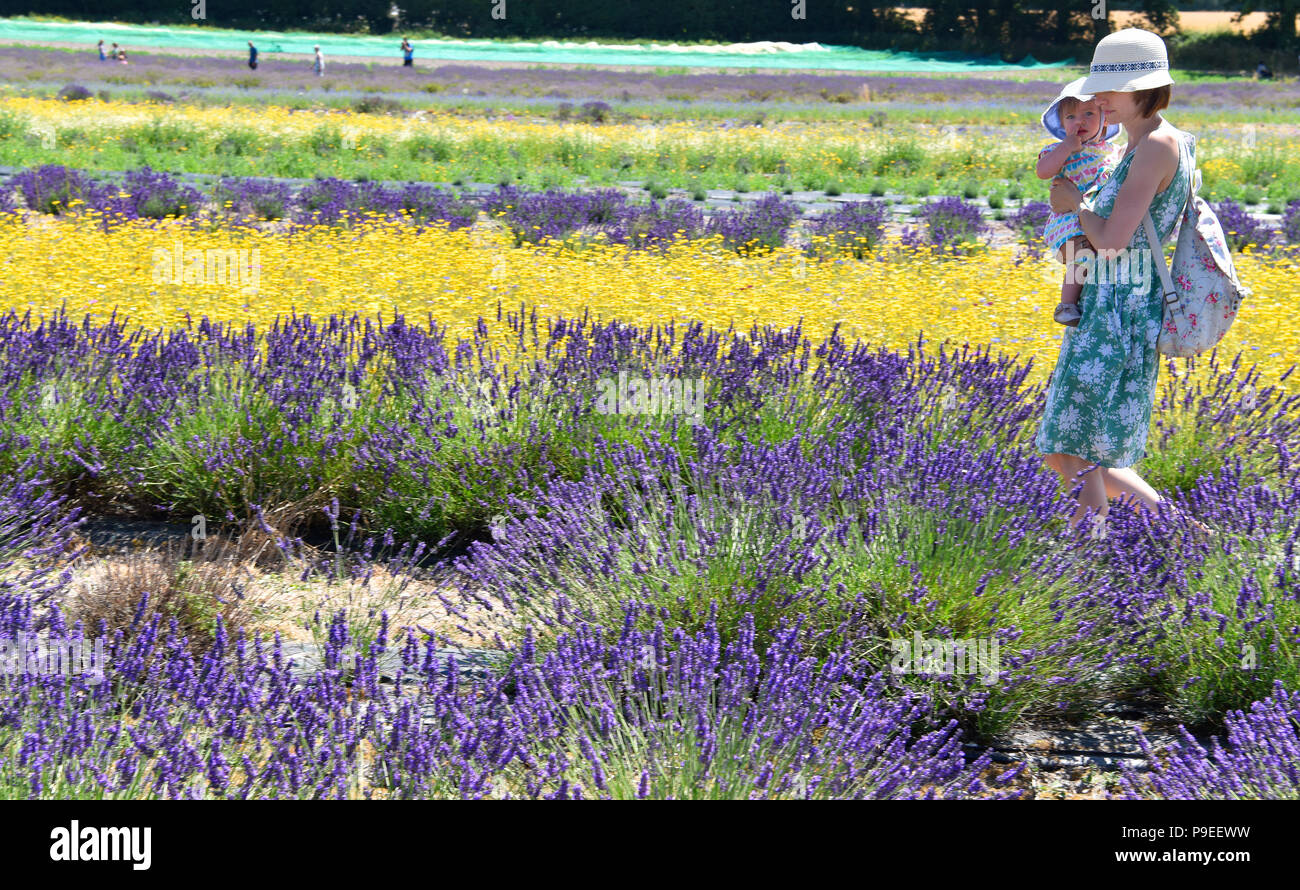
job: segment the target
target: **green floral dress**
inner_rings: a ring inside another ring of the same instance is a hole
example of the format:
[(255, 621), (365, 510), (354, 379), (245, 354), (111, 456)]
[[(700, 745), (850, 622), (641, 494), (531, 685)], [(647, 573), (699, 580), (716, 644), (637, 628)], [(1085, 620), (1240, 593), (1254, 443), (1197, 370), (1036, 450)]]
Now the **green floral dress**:
[[(1036, 447), (1042, 454), (1071, 454), (1107, 468), (1128, 467), (1144, 456), (1160, 363), (1156, 345), (1163, 318), (1163, 296), (1143, 227), (1140, 223), (1126, 251), (1114, 263), (1099, 261), (1086, 281), (1079, 303), (1082, 316), (1077, 327), (1067, 327), (1048, 388), (1044, 415), (1036, 436)], [(1150, 211), (1161, 239), (1169, 241), (1188, 197), (1195, 156), (1195, 138), (1165, 122), (1160, 125), (1174, 131), (1180, 141), (1179, 166), (1169, 186), (1152, 200)], [(1109, 216), (1134, 154), (1125, 155), (1092, 203), (1092, 209), (1103, 218)]]

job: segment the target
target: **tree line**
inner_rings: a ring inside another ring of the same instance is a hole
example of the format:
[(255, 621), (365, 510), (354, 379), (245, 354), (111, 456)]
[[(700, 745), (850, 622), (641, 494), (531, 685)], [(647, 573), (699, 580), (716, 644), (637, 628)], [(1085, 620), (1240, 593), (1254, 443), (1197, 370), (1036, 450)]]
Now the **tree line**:
[[(1094, 0), (1065, 2), (1006, 0), (977, 5), (960, 0), (915, 3), (924, 13), (920, 20), (877, 0), (393, 0), (0, 0), (0, 15), (49, 15), (85, 20), (202, 24), (247, 29), (292, 29), (379, 34), (433, 32), (458, 37), (547, 37), (741, 41), (776, 40), (926, 51), (953, 50), (1010, 55), (1029, 47), (1065, 47), (1094, 42), (1113, 28), (1112, 14), (1123, 7), (1143, 11), (1151, 28), (1167, 35), (1178, 34), (1178, 4), (1162, 0), (1123, 4)], [(1211, 0), (1202, 7), (1267, 13), (1267, 24), (1251, 41), (1261, 47), (1293, 50), (1300, 0)]]

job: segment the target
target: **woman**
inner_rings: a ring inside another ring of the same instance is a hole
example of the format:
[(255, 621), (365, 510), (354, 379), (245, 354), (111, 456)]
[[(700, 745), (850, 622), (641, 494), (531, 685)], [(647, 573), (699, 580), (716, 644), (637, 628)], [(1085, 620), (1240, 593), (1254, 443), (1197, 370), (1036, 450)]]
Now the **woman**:
[[(1162, 241), (1169, 240), (1187, 200), (1195, 164), (1194, 138), (1167, 123), (1158, 112), (1168, 106), (1172, 85), (1166, 49), (1158, 34), (1126, 28), (1099, 41), (1089, 73), (1080, 90), (1095, 97), (1107, 120), (1124, 126), (1128, 140), (1118, 166), (1089, 209), (1073, 182), (1059, 177), (1051, 185), (1051, 207), (1057, 213), (1078, 212), (1083, 231), (1101, 260), (1116, 250), (1118, 262), (1096, 262), (1080, 298), (1082, 317), (1077, 327), (1067, 328), (1048, 389), (1044, 416), (1035, 441), (1047, 464), (1072, 486), (1082, 474), (1084, 485), (1068, 527), (1075, 529), (1091, 510), (1097, 530), (1103, 530), (1110, 497), (1130, 497), (1135, 509), (1155, 510), (1163, 498), (1130, 466), (1143, 456), (1148, 435), (1160, 361), (1156, 346), (1163, 316), (1163, 296), (1141, 223), (1149, 210)], [(1199, 533), (1208, 531), (1192, 519)]]

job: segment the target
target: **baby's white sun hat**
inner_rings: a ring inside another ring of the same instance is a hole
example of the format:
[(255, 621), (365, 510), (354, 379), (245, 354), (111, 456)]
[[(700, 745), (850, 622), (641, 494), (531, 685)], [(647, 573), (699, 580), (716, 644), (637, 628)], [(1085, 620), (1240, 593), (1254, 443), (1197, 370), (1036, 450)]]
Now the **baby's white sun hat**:
[(1088, 74), (1081, 88), (1092, 94), (1103, 92), (1130, 92), (1150, 89), (1172, 84), (1166, 45), (1159, 35), (1142, 29), (1129, 28), (1112, 33), (1100, 40), (1096, 46)]
[[(1094, 97), (1090, 94), (1081, 91), (1086, 78), (1078, 78), (1065, 86), (1043, 113), (1041, 118), (1043, 126), (1058, 140), (1064, 140), (1066, 136), (1059, 109), (1060, 104), (1066, 97), (1087, 101)], [(1099, 136), (1093, 142), (1111, 140), (1120, 132), (1120, 125), (1106, 122), (1103, 115), (1102, 119), (1103, 127)]]

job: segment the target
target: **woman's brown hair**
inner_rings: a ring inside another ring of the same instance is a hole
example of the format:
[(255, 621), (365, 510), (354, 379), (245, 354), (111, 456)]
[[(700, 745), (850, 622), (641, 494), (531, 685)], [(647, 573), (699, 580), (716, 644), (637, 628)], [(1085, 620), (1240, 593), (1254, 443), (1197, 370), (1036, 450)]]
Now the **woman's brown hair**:
[(1168, 107), (1171, 96), (1171, 86), (1167, 84), (1152, 89), (1136, 91), (1134, 95), (1134, 101), (1143, 118), (1147, 118)]

